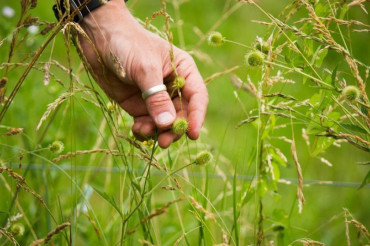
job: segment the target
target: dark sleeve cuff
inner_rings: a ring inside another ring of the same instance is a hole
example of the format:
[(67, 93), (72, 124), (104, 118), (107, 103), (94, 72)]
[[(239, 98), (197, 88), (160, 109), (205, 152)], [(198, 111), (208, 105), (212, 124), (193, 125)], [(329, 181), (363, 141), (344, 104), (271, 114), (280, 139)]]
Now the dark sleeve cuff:
[[(68, 0), (70, 5), (70, 14), (74, 12), (74, 11), (78, 11), (77, 12), (72, 21), (77, 23), (79, 22), (86, 16), (95, 9), (103, 5), (104, 5), (103, 0), (89, 0), (91, 1), (85, 0)], [(59, 3), (55, 4), (53, 7), (53, 11), (58, 21), (64, 16), (65, 16), (66, 11), (65, 4), (64, 0), (60, 0)], [(84, 5), (87, 1), (89, 2), (85, 5)], [(123, 1), (127, 2), (127, 0)]]

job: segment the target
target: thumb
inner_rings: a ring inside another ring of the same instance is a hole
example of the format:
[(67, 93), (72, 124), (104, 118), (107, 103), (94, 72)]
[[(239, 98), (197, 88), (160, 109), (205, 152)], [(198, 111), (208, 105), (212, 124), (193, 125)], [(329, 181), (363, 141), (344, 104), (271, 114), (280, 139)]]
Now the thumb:
[(165, 129), (170, 127), (174, 121), (176, 116), (176, 112), (174, 106), (170, 97), (167, 91), (162, 91), (149, 96), (146, 100), (146, 105), (150, 115), (159, 129)]
[[(176, 111), (174, 107), (173, 103), (167, 91), (160, 91), (152, 94), (148, 96), (145, 100), (146, 106), (149, 113), (151, 117), (154, 121), (156, 125), (159, 129), (166, 129), (170, 127), (174, 121), (176, 117)], [(149, 82), (143, 83), (140, 87), (143, 92), (147, 91), (155, 86), (163, 84), (162, 82), (158, 83)], [(152, 75), (151, 80), (154, 81), (164, 81), (160, 76), (155, 76), (156, 80)]]

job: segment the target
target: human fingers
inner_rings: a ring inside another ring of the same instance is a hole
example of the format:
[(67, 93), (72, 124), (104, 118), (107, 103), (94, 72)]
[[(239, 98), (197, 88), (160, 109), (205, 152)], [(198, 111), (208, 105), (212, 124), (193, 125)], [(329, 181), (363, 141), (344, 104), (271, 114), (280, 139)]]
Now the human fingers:
[(151, 138), (154, 137), (156, 129), (156, 127), (153, 121), (149, 115), (145, 116), (134, 117), (134, 123), (132, 127), (132, 132), (137, 139), (141, 141), (143, 141)]
[(189, 138), (194, 140), (198, 138), (199, 136), (202, 125), (203, 125), (209, 100), (208, 97), (208, 93), (206, 87), (193, 59), (192, 59), (190, 55), (185, 55), (185, 59), (182, 60), (181, 64), (178, 65), (178, 72), (179, 76), (183, 76), (186, 81), (185, 85), (182, 89), (182, 95), (184, 99), (188, 102), (187, 112), (187, 116), (189, 124), (189, 130), (187, 134)]
[[(167, 91), (161, 91), (157, 92), (151, 93), (144, 98), (149, 115), (151, 116), (158, 129), (163, 130), (168, 129), (172, 124), (175, 119), (176, 113), (174, 106), (170, 97)], [(148, 63), (150, 64), (143, 65), (145, 64), (138, 65), (144, 67), (138, 69), (138, 74), (136, 77), (135, 75), (137, 84), (143, 93), (158, 87), (159, 85), (163, 85), (163, 81), (162, 70), (154, 64), (159, 61), (154, 60), (156, 58), (150, 58), (153, 60)]]
[[(172, 129), (170, 130), (164, 131), (159, 133), (158, 139), (158, 143), (161, 148), (166, 148), (170, 146), (171, 144), (181, 138), (183, 134), (175, 134)], [(185, 118), (186, 120), (187, 113), (187, 109), (188, 105), (186, 101), (180, 99), (178, 96), (173, 99), (173, 103), (177, 112), (177, 114), (176, 118)]]

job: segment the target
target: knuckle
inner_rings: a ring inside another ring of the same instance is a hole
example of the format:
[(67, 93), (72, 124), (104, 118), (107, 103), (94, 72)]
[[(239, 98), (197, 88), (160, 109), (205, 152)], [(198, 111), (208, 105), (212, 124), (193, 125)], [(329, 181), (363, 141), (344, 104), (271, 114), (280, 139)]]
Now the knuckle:
[(151, 96), (147, 99), (148, 106), (152, 108), (158, 108), (166, 106), (171, 102), (171, 100), (167, 92), (162, 91), (162, 92), (157, 93)]
[(141, 64), (140, 69), (142, 73), (149, 73), (151, 74), (155, 72), (158, 68), (154, 63), (152, 63), (148, 62), (148, 63)]
[(135, 72), (139, 81), (140, 80), (150, 77), (155, 77), (156, 74), (158, 74), (159, 69), (157, 65), (153, 63), (149, 62), (141, 62), (139, 63), (138, 63), (135, 69)]
[(189, 53), (185, 52), (185, 57), (187, 60), (190, 67), (196, 67), (196, 64), (194, 59)]

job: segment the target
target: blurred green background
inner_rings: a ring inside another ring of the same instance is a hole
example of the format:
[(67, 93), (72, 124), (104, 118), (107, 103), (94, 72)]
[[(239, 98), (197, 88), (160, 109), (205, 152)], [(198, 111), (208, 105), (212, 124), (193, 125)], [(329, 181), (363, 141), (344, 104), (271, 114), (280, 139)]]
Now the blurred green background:
[[(264, 198), (265, 214), (270, 215), (279, 208), (290, 215), (290, 230), (287, 242), (291, 242), (298, 238), (307, 237), (332, 245), (345, 245), (343, 208), (347, 208), (355, 218), (366, 226), (370, 226), (370, 191), (368, 186), (362, 189), (357, 189), (368, 171), (368, 165), (359, 165), (370, 160), (370, 155), (346, 143), (340, 148), (331, 146), (323, 156), (333, 164), (331, 168), (310, 155), (300, 133), (296, 132), (298, 158), (302, 166), (304, 180), (308, 181), (317, 180), (338, 182), (330, 185), (312, 185), (304, 188), (306, 202), (302, 214), (298, 214), (296, 200), (296, 185), (280, 184), (278, 192)], [(256, 145), (256, 129), (250, 125), (235, 129), (236, 124), (247, 117), (242, 107), (249, 111), (257, 107), (255, 98), (242, 91), (236, 91), (228, 74), (214, 80), (207, 85), (210, 101), (203, 133), (196, 146), (211, 146), (217, 158), (214, 165), (223, 170), (226, 175), (232, 177), (235, 170), (241, 176), (237, 183), (242, 186), (249, 183), (242, 178), (249, 177), (254, 173), (246, 165)], [(48, 86), (43, 85), (43, 74), (38, 71), (32, 71), (16, 96), (1, 125), (24, 128), (24, 134), (12, 137), (1, 136), (0, 159), (7, 159), (13, 156), (11, 163), (16, 169), (18, 162), (19, 148), (31, 150), (35, 148), (43, 131), (36, 131), (36, 127), (47, 106), (66, 90), (52, 78)], [(98, 137), (98, 129), (103, 117), (100, 109), (80, 99), (75, 101), (73, 106), (62, 106), (41, 144), (45, 147), (55, 140), (62, 140), (66, 146), (66, 152), (75, 149), (92, 149)], [(200, 41), (194, 27), (205, 34), (218, 22), (227, 8), (236, 4), (235, 1), (216, 0), (212, 1), (201, 0), (189, 1), (182, 3), (178, 14), (169, 3), (168, 10), (174, 20), (170, 27), (174, 35), (174, 45), (181, 46), (176, 25), (181, 20), (185, 44), (181, 48), (190, 51)], [(204, 78), (237, 65), (243, 66), (235, 72), (244, 81), (249, 74), (253, 80), (256, 71), (243, 65), (247, 48), (228, 43), (220, 47), (211, 47), (204, 41), (199, 48), (207, 59), (199, 59), (194, 56), (199, 69)], [(251, 46), (258, 35), (267, 39), (266, 27), (251, 21), (256, 20), (267, 21), (266, 17), (255, 8), (249, 5), (243, 5), (236, 10), (215, 29), (222, 33), (227, 39)], [(50, 173), (52, 178), (43, 177), (40, 170), (33, 170), (27, 179), (36, 190), (55, 199), (55, 194), (61, 197), (70, 195), (70, 185), (65, 185), (67, 181), (56, 169)], [(370, 33), (351, 33), (352, 55), (367, 65), (370, 61)], [(19, 1), (1, 0), (0, 9), (8, 5), (15, 10), (15, 15), (9, 19), (0, 13), (0, 40), (10, 35), (16, 24), (20, 9)], [(63, 37), (59, 34), (52, 49), (51, 44), (41, 56), (40, 61), (56, 60), (65, 65), (68, 64)], [(161, 8), (160, 1), (142, 0), (138, 1), (130, 0), (127, 5), (134, 5), (132, 12), (135, 16), (143, 20)], [(22, 47), (17, 48), (15, 62), (37, 50), (46, 37), (36, 34), (29, 33)], [(284, 93), (293, 95), (300, 100), (309, 99), (315, 91), (297, 78), (296, 84), (281, 88)], [(164, 227), (159, 226), (163, 235), (162, 244), (171, 245), (174, 241), (172, 232), (179, 230), (175, 223), (171, 226), (171, 218), (175, 212), (171, 211), (160, 219)], [(38, 16), (40, 20), (55, 21), (51, 9), (52, 1), (39, 1), (37, 8), (30, 11), (33, 16)], [(259, 4), (268, 12), (276, 17), (290, 1), (260, 0)], [(242, 234), (252, 235), (255, 209), (252, 204), (241, 220)], [(226, 187), (220, 177), (210, 177), (209, 197), (215, 199)], [(0, 183), (0, 211), (7, 211), (13, 196)], [(295, 180), (297, 176), (292, 158), (288, 158), (288, 168), (281, 169), (281, 178)], [(369, 24), (369, 17), (360, 7), (353, 7), (349, 13), (349, 17)], [(97, 157), (80, 157), (77, 165), (88, 166), (90, 162), (102, 166), (114, 166)], [(13, 87), (24, 68), (18, 67), (10, 70), (8, 91)], [(323, 66), (333, 69), (339, 61), (331, 50)], [(107, 204), (101, 203), (98, 196), (93, 196), (96, 202), (98, 216), (104, 221), (104, 214)], [(71, 66), (75, 73), (78, 69), (81, 61), (72, 47)], [(5, 42), (0, 48), (0, 62), (6, 62), (8, 54), (9, 42)], [(107, 179), (106, 173), (98, 173), (92, 183), (103, 186)], [(105, 188), (114, 193), (114, 185), (119, 183), (119, 175), (112, 173), (110, 178), (111, 186)], [(37, 225), (36, 220), (34, 224), (41, 237), (51, 228), (49, 220), (46, 226)], [(280, 140), (276, 140), (276, 145), (285, 153), (290, 153), (290, 145)], [(193, 177), (193, 184), (202, 186), (205, 173), (197, 168), (194, 173), (202, 173), (201, 177)], [(55, 68), (53, 72), (68, 86), (70, 78)], [(291, 136), (291, 127), (276, 130), (275, 135)], [(159, 17), (151, 23), (162, 30), (164, 21), (163, 17)], [(37, 210), (29, 197), (27, 210), (31, 213)], [(224, 205), (216, 204), (219, 209), (231, 206), (231, 201), (224, 201)], [(226, 222), (229, 226), (232, 217), (225, 213)], [(89, 84), (86, 74), (80, 77), (84, 83)], [(102, 136), (110, 135), (108, 129), (103, 129)], [(245, 239), (244, 245), (253, 243), (252, 239)], [(55, 208), (56, 200), (50, 200), (51, 206)], [(356, 239), (356, 232), (351, 228), (352, 237)], [(77, 180), (83, 179), (83, 174), (77, 174)], [(178, 146), (174, 145), (170, 150), (176, 152)], [(45, 161), (33, 160), (37, 163), (45, 165)], [(369, 10), (370, 2), (365, 2), (365, 7)], [(206, 169), (212, 173), (216, 167)], [(234, 96), (236, 92), (240, 101)], [(267, 229), (266, 234), (273, 233)], [(153, 183), (157, 179), (154, 174)], [(267, 224), (271, 218), (267, 216)], [(113, 239), (115, 234), (109, 234)], [(352, 245), (357, 245), (355, 239)], [(37, 220), (44, 221), (44, 217)], [(130, 134), (126, 128), (125, 133)]]

